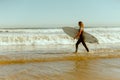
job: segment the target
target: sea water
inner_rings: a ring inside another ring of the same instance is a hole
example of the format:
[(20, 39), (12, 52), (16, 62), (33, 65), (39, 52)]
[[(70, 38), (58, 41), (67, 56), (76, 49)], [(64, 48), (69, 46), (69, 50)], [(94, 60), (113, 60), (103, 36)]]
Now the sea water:
[(120, 28), (118, 27), (87, 27), (86, 26), (85, 31), (93, 35), (98, 39), (99, 43), (99, 44), (93, 43), (95, 44), (86, 43), (91, 52), (87, 53), (84, 47), (80, 43), (79, 47), (78, 54), (74, 54), (76, 40), (73, 39), (63, 32), (62, 28), (50, 28), (24, 29), (0, 29), (0, 80), (27, 80), (25, 79), (32, 80), (83, 80), (119, 80), (120, 78), (119, 76), (120, 72), (119, 66), (120, 50)]
[[(64, 32), (62, 29), (63, 28), (50, 28), (46, 29), (42, 28), (41, 29), (37, 28), (39, 29), (0, 29), (0, 45), (40, 45), (55, 44), (55, 45), (62, 44), (74, 44), (76, 41), (72, 38), (70, 37), (66, 34)], [(100, 44), (101, 43), (105, 43), (109, 44), (112, 43), (117, 44), (115, 43), (120, 43), (120, 28), (118, 27), (109, 27), (111, 28), (107, 27), (87, 27), (89, 28), (85, 28), (85, 31), (91, 34), (97, 38)]]

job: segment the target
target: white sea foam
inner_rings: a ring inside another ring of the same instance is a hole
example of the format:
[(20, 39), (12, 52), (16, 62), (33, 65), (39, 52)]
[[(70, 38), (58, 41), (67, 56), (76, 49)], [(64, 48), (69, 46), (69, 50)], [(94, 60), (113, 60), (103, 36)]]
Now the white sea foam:
[[(0, 45), (39, 45), (54, 44), (74, 44), (76, 41), (64, 33), (62, 29), (0, 29)], [(86, 28), (85, 31), (95, 36), (99, 41), (99, 43), (120, 43), (120, 29), (119, 27), (117, 28)]]

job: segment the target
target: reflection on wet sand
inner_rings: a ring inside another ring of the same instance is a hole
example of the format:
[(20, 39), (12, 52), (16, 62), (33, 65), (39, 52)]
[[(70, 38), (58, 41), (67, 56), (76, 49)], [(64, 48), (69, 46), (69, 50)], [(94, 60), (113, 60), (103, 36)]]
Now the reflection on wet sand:
[(80, 50), (81, 52), (76, 55), (70, 52), (74, 51), (73, 48), (75, 46), (69, 45), (64, 46), (58, 45), (60, 46), (48, 46), (46, 49), (46, 46), (22, 46), (1, 46), (0, 49), (0, 80), (120, 80), (120, 75), (119, 77), (120, 71), (120, 51), (116, 45), (117, 49), (104, 49), (100, 48), (97, 46), (95, 50), (94, 48), (96, 47), (90, 47), (94, 49), (89, 52), (91, 53), (87, 53), (83, 51), (85, 50), (80, 48)]
[(119, 58), (113, 58), (115, 59), (110, 58), (112, 59), (100, 59), (86, 60), (82, 60), (66, 61), (62, 61), (44, 62), (34, 63), (16, 64), (0, 65), (0, 80), (120, 80), (120, 75), (119, 77), (120, 71), (120, 67)]

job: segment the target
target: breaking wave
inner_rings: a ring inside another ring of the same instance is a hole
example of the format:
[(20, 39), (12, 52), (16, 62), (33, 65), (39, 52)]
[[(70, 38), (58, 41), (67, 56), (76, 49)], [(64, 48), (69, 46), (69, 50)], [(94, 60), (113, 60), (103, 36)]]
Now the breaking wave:
[[(74, 44), (76, 41), (64, 33), (62, 29), (0, 29), (0, 45), (40, 45), (55, 44)], [(120, 28), (118, 27), (116, 28), (86, 28), (85, 31), (93, 35), (98, 39), (99, 43), (120, 43)]]

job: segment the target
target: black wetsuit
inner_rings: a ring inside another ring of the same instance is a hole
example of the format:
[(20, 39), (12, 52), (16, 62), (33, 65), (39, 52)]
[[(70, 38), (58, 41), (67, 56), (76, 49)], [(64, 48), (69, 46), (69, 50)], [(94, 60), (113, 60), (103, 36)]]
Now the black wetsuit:
[[(88, 53), (89, 51), (89, 49), (88, 49), (84, 40), (83, 32), (85, 31), (82, 31), (76, 44), (76, 53), (78, 49), (78, 45), (79, 45), (81, 41), (83, 45), (86, 49)], [(79, 29), (79, 31), (80, 31), (80, 30)]]

